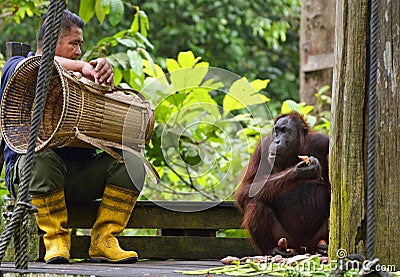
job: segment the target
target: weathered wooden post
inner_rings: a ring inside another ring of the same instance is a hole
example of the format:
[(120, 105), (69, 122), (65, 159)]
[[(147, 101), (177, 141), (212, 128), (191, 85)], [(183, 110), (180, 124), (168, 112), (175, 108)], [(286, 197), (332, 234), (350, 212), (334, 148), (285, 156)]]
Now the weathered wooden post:
[[(349, 253), (358, 253), (365, 254), (366, 234), (365, 228), (366, 208), (366, 167), (368, 140), (368, 99), (369, 31), (369, 0), (356, 1), (337, 0), (335, 64), (333, 72), (331, 144), (330, 149), (330, 179), (332, 186), (332, 199), (331, 208), (329, 257), (336, 260), (336, 251), (343, 248)], [(400, 44), (400, 1), (378, 1), (378, 47), (376, 136), (376, 168), (375, 235), (375, 257), (379, 258), (382, 265), (395, 265), (398, 271), (400, 267), (400, 229), (398, 225), (400, 217)]]

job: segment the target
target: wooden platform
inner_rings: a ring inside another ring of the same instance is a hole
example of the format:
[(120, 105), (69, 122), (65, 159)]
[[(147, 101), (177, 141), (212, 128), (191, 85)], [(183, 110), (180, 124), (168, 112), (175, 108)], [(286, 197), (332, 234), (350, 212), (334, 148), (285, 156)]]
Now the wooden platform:
[(35, 276), (39, 277), (68, 276), (93, 276), (116, 277), (123, 277), (142, 276), (146, 277), (181, 276), (198, 276), (196, 275), (185, 275), (174, 271), (177, 270), (193, 270), (206, 269), (223, 265), (219, 260), (207, 261), (153, 261), (145, 260), (132, 264), (123, 264), (119, 265), (111, 264), (100, 264), (85, 262), (79, 262), (66, 265), (48, 265), (44, 263), (29, 263), (29, 266), (27, 270), (21, 270), (15, 269), (14, 264), (10, 263), (2, 263), (0, 269), (0, 276), (16, 277)]
[[(134, 229), (149, 228), (158, 230), (156, 236), (123, 235), (118, 237), (122, 249), (133, 249), (138, 252), (140, 259), (171, 259), (188, 260), (213, 259), (217, 260), (229, 255), (236, 256), (251, 256), (257, 254), (251, 245), (248, 238), (236, 238), (217, 237), (217, 231), (227, 229), (241, 229), (242, 216), (232, 201), (212, 202), (178, 201), (138, 201), (125, 230)], [(90, 229), (95, 222), (99, 202), (92, 202), (83, 204), (73, 203), (68, 204), (69, 213), (68, 228)], [(89, 258), (88, 251), (90, 240), (90, 234), (72, 235), (71, 258)], [(44, 245), (41, 239), (39, 254), (39, 260), (43, 258), (45, 253)]]
[[(139, 259), (154, 260), (219, 260), (227, 256), (253, 256), (257, 254), (247, 237), (242, 237), (245, 232), (236, 233), (236, 237), (232, 237), (232, 231), (229, 237), (224, 237), (224, 230), (241, 229), (242, 216), (232, 201), (225, 201), (216, 203), (204, 202), (164, 201), (138, 201), (124, 233), (117, 236), (122, 249), (132, 249), (139, 253)], [(82, 204), (74, 203), (68, 203), (69, 217), (67, 227), (79, 232), (72, 232), (71, 243), (71, 259), (89, 259), (88, 251), (90, 242), (90, 229), (95, 221), (98, 207), (100, 202), (95, 202)], [(30, 245), (28, 253), (28, 261), (42, 262), (45, 254), (45, 250), (43, 242), (43, 233), (37, 227), (34, 217), (31, 217)], [(9, 245), (4, 262), (14, 261), (14, 248)], [(152, 231), (147, 235), (135, 232), (143, 228)], [(13, 204), (3, 206), (7, 212), (9, 206), (13, 211)]]

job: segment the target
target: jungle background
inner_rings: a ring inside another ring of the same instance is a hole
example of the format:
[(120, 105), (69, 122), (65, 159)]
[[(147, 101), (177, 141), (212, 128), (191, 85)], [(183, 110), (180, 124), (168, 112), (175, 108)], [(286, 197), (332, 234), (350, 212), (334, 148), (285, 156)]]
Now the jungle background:
[[(155, 1), (85, 0), (78, 3), (68, 2), (69, 9), (78, 14), (89, 24), (84, 31), (85, 39), (82, 58), (87, 60), (105, 55), (115, 68), (115, 86), (132, 88), (142, 92), (155, 108), (155, 129), (150, 143), (146, 149), (146, 156), (159, 172), (163, 182), (157, 186), (148, 181), (141, 195), (142, 199), (195, 200), (209, 201), (231, 199), (259, 138), (271, 131), (272, 119), (279, 113), (296, 110), (303, 114), (313, 128), (328, 133), (332, 119), (330, 168), (333, 201), (330, 224), (330, 257), (339, 248), (357, 253), (364, 252), (366, 212), (367, 135), (369, 128), (366, 120), (369, 114), (367, 81), (370, 58), (370, 18), (370, 1), (333, 1), (293, 0), (272, 0), (260, 1), (228, 0), (206, 1), (197, 0)], [(379, 124), (376, 154), (378, 197), (373, 209), (379, 215), (375, 223), (379, 242), (374, 244), (378, 254), (386, 264), (398, 264), (398, 228), (392, 224), (398, 216), (398, 146), (398, 82), (398, 42), (399, 6), (397, 1), (377, 1), (379, 8), (378, 49), (378, 83), (379, 113), (376, 120)], [(0, 46), (1, 52), (0, 69), (4, 63), (4, 50), (6, 41), (19, 41), (35, 45), (36, 31), (40, 16), (46, 11), (48, 2), (33, 0), (0, 0)], [(311, 88), (311, 95), (303, 96), (304, 88)], [(7, 195), (2, 177), (2, 194)], [(334, 102), (329, 98), (331, 83)], [(320, 81), (327, 78), (332, 81)]]
[[(303, 114), (313, 128), (328, 133), (330, 126), (329, 113), (330, 97), (324, 94), (330, 87), (321, 83), (321, 88), (315, 92), (316, 104), (311, 106), (299, 101), (299, 40), (301, 0), (271, 0), (267, 1), (225, 0), (212, 1), (198, 0), (156, 1), (84, 0), (80, 1), (68, 1), (68, 9), (80, 15), (85, 22), (83, 52), (82, 59), (89, 60), (100, 56), (108, 58), (115, 68), (115, 85), (134, 89), (143, 93), (155, 109), (155, 128), (151, 142), (146, 148), (146, 156), (160, 174), (162, 182), (157, 185), (147, 181), (141, 199), (160, 200), (198, 200), (211, 201), (231, 199), (249, 160), (250, 155), (261, 137), (271, 131), (272, 119), (280, 113), (295, 110)], [(5, 62), (5, 46), (8, 41), (28, 42), (36, 50), (36, 33), (41, 17), (47, 10), (49, 1), (27, 0), (0, 1), (1, 12), (0, 17), (0, 70)], [(7, 195), (3, 171), (1, 182), (2, 195)]]

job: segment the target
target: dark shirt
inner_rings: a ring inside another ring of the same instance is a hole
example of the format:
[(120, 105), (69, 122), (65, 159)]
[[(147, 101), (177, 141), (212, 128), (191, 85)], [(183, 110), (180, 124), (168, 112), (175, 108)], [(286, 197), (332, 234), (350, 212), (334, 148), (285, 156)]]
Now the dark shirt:
[[(97, 154), (95, 149), (80, 148), (66, 147), (61, 148), (53, 149), (63, 160), (68, 161), (83, 161), (92, 158)], [(22, 56), (16, 56), (9, 59), (6, 63), (2, 71), (1, 82), (0, 95), (1, 99), (7, 83), (19, 62), (26, 58)], [(19, 154), (10, 149), (6, 142), (4, 149), (4, 155), (6, 166), (6, 184), (8, 189), (10, 186), (10, 170), (14, 164), (19, 155)], [(36, 53), (30, 52), (27, 57), (35, 56)]]

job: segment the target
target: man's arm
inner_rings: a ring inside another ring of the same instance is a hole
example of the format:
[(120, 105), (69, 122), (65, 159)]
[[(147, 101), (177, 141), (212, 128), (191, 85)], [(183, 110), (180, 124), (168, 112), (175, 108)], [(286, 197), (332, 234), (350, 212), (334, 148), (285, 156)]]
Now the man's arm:
[(104, 84), (109, 86), (114, 87), (114, 72), (112, 67), (110, 63), (104, 58), (99, 58), (88, 63), (83, 61), (67, 59), (62, 57), (56, 56), (55, 58), (65, 70), (71, 71), (78, 72), (82, 73), (85, 77), (93, 81), (98, 84)]
[[(64, 58), (59, 56), (55, 56), (55, 58), (65, 70), (84, 73), (82, 72), (84, 65), (85, 67), (86, 62), (77, 60), (73, 60)], [(91, 77), (89, 76), (84, 76), (87, 77)]]

